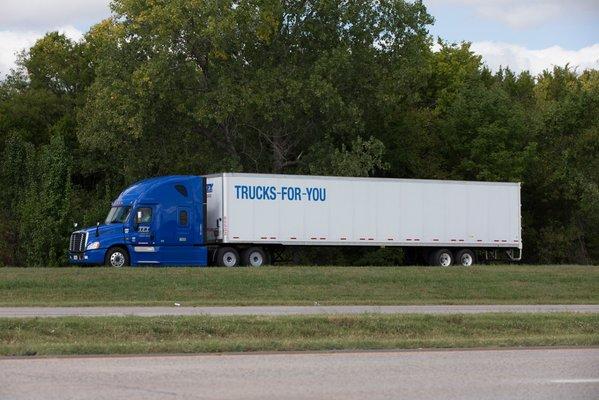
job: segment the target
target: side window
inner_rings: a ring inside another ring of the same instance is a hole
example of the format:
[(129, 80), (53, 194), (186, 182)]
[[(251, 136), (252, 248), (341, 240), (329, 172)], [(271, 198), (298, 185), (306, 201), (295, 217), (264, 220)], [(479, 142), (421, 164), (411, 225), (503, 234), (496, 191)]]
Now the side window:
[(188, 214), (186, 210), (180, 210), (179, 213), (179, 225), (182, 226), (187, 226), (188, 224)]
[(174, 186), (176, 187), (175, 188), (182, 196), (187, 197), (188, 197), (188, 193), (186, 188), (184, 185), (178, 184)]
[(152, 208), (148, 207), (141, 207), (137, 209), (135, 217), (135, 221), (137, 224), (144, 223), (150, 223), (152, 220)]

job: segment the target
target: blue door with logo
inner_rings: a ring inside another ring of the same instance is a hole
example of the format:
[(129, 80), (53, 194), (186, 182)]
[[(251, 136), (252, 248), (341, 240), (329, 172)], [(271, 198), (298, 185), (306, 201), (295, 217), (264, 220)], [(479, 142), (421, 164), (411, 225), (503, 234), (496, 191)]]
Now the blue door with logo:
[(133, 219), (133, 232), (130, 231), (131, 243), (135, 245), (146, 246), (153, 246), (155, 243), (155, 220), (154, 216), (155, 212), (155, 207), (151, 205), (141, 205), (135, 208)]
[(156, 246), (156, 232), (158, 223), (157, 212), (157, 207), (154, 205), (139, 205), (134, 209), (133, 218), (133, 223), (127, 235), (127, 239), (133, 251), (132, 258), (133, 262), (141, 264), (160, 264), (158, 249)]

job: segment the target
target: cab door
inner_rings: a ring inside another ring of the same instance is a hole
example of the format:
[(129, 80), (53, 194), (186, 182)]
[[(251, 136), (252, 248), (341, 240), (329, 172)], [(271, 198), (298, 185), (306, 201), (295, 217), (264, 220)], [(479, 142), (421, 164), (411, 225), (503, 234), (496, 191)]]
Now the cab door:
[(134, 210), (133, 231), (131, 234), (131, 243), (134, 245), (141, 245), (150, 246), (155, 244), (155, 207), (148, 205), (140, 205)]

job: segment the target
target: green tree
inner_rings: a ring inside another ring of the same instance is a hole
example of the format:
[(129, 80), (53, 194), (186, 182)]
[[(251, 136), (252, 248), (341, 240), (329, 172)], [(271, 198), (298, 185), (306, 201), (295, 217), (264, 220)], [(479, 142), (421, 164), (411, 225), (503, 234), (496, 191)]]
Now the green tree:
[[(89, 61), (84, 54), (85, 43), (75, 43), (58, 32), (49, 32), (29, 49), (19, 55), (16, 68), (0, 85), (0, 137), (4, 137), (14, 130), (20, 130), (24, 139), (38, 146), (48, 143), (54, 124), (63, 123), (66, 118), (74, 121), (74, 108), (87, 85), (91, 82), (92, 72)], [(68, 132), (70, 140), (74, 140), (75, 132)]]
[(63, 138), (59, 135), (55, 135), (49, 144), (40, 149), (33, 160), (29, 158), (28, 174), (27, 181), (19, 195), (19, 203), (17, 207), (19, 214), (19, 242), (23, 244), (24, 260), (27, 265), (46, 266), (53, 266), (66, 262), (66, 253), (69, 235), (72, 228), (71, 224), (72, 200), (71, 171), (71, 159)]
[(371, 176), (378, 172), (388, 169), (388, 164), (383, 161), (385, 148), (383, 143), (379, 140), (372, 137), (365, 141), (360, 137), (357, 137), (351, 144), (349, 150), (343, 143), (340, 149), (331, 149), (330, 146), (321, 146), (320, 151), (315, 154), (317, 156), (313, 162), (309, 167), (309, 173), (316, 175), (324, 175), (347, 176), (362, 177)]
[[(77, 221), (89, 226), (103, 217), (110, 203), (125, 185), (152, 175), (208, 173), (218, 171), (248, 171), (522, 182), (523, 232), (526, 262), (599, 263), (599, 71), (577, 71), (566, 65), (533, 76), (527, 72), (515, 73), (506, 67), (492, 73), (467, 43), (451, 44), (440, 39), (434, 51), (427, 28), (433, 21), (421, 1), (358, 1), (326, 0), (297, 2), (264, 0), (220, 1), (171, 0), (113, 0), (113, 16), (92, 27), (79, 42), (52, 31), (19, 56), (17, 68), (0, 81), (0, 195), (0, 263), (24, 265), (59, 265), (64, 259), (71, 222)], [(380, 263), (394, 263), (401, 259), (401, 252), (351, 249), (337, 252), (304, 252), (310, 262), (368, 263), (376, 257)]]
[(538, 145), (538, 161), (534, 163), (528, 176), (529, 187), (523, 202), (530, 215), (530, 223), (525, 232), (529, 239), (534, 260), (542, 262), (574, 262), (591, 263), (597, 260), (598, 231), (595, 224), (597, 205), (596, 189), (599, 182), (596, 166), (599, 124), (599, 88), (597, 71), (587, 71), (580, 75), (567, 66), (555, 68), (540, 75), (534, 91), (537, 103), (536, 114), (541, 122), (535, 138)]
[[(370, 113), (397, 101), (404, 102), (414, 77), (419, 75), (418, 60), (429, 52), (425, 26), (432, 21), (420, 2), (410, 3), (398, 0), (377, 3), (332, 1), (302, 2), (255, 1), (191, 2), (182, 0), (150, 3), (138, 0), (120, 0), (113, 3), (115, 22), (103, 24), (92, 35), (103, 58), (96, 64), (97, 77), (89, 93), (86, 105), (80, 114), (82, 143), (90, 148), (106, 151), (127, 178), (163, 172), (167, 160), (177, 153), (183, 165), (197, 165), (205, 168), (277, 172), (302, 168), (302, 157), (324, 138), (330, 138), (335, 147), (349, 143), (368, 130), (367, 125), (374, 122), (380, 132), (380, 117)], [(216, 151), (219, 157), (210, 157)]]
[(19, 208), (24, 188), (28, 185), (31, 166), (34, 162), (35, 152), (33, 145), (25, 141), (18, 132), (12, 132), (5, 141), (0, 164), (0, 181), (3, 188), (0, 192), (0, 202), (3, 206), (0, 212), (0, 264), (9, 265), (14, 265), (22, 261), (20, 257), (23, 244), (19, 239), (19, 226), (20, 222)]

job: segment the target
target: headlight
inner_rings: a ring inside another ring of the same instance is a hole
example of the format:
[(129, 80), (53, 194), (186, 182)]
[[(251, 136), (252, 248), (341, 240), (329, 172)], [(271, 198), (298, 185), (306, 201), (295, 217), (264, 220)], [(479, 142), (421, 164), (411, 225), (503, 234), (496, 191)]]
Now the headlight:
[(100, 246), (100, 242), (96, 241), (91, 243), (87, 246), (87, 250), (94, 250), (99, 248)]

